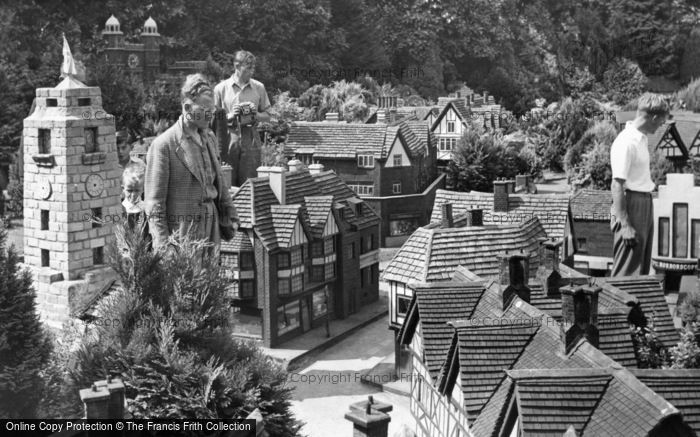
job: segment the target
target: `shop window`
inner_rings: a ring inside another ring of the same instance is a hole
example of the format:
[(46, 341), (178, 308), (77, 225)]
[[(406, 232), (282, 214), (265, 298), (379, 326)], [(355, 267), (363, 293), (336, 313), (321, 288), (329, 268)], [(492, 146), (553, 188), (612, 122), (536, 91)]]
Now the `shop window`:
[(280, 335), (290, 331), (300, 326), (300, 314), (299, 303), (296, 301), (291, 303), (284, 305), (278, 307), (278, 335)]
[(688, 255), (688, 204), (673, 204), (673, 257), (680, 258), (686, 258)]
[(670, 221), (668, 217), (659, 217), (658, 228), (658, 255), (666, 257), (669, 256), (669, 241)]

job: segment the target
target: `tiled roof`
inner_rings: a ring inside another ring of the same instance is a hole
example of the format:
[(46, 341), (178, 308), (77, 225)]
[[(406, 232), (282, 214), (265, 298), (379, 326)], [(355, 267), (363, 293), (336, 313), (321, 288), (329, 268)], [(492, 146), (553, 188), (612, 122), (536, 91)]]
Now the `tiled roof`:
[(606, 190), (583, 189), (574, 194), (571, 198), (571, 208), (574, 220), (598, 221), (605, 222), (609, 222), (610, 218), (612, 201), (612, 195), (610, 191)]
[(271, 206), (272, 225), (276, 236), (276, 241), (279, 246), (287, 248), (291, 240), (296, 223), (299, 219), (301, 205), (297, 204), (298, 205), (275, 205)]
[(484, 291), (484, 284), (471, 282), (460, 283), (454, 282), (440, 282), (438, 283), (412, 284), (411, 287), (414, 292), (406, 319), (398, 335), (399, 341), (403, 344), (410, 344), (418, 323), (420, 323), (425, 364), (433, 379), (437, 377), (449, 348), (454, 330), (446, 322), (457, 319), (465, 319), (470, 318)]
[(309, 218), (310, 230), (314, 238), (321, 238), (333, 204), (333, 196), (329, 195), (324, 196), (311, 196), (305, 197), (305, 202)]
[[(366, 204), (332, 171), (322, 172), (312, 175), (307, 171), (284, 172), (285, 184), (285, 202), (282, 206), (270, 187), (268, 177), (249, 178), (232, 197), (240, 222), (240, 229), (252, 229), (268, 250), (281, 246), (286, 247), (291, 237), (296, 217), (300, 217), (302, 226), (313, 238), (318, 232), (322, 233), (325, 222), (331, 210), (341, 208), (344, 212), (342, 220), (350, 225), (361, 227), (378, 224), (380, 219), (373, 209)], [(359, 217), (350, 206), (348, 202), (356, 202), (360, 204), (363, 212)], [(231, 242), (221, 247), (225, 250), (232, 250)]]
[(426, 156), (428, 151), (428, 145), (430, 141), (430, 131), (426, 121), (406, 121), (399, 124), (400, 133), (404, 139), (409, 150), (407, 151), (413, 156)]
[(290, 127), (286, 142), (286, 147), (296, 153), (313, 153), (314, 157), (324, 158), (354, 159), (359, 155), (372, 155), (377, 159), (386, 159), (388, 151), (396, 136), (397, 127), (382, 123), (375, 124), (322, 122), (294, 122)]
[[(361, 228), (379, 223), (381, 219), (373, 209), (368, 204), (363, 202), (358, 198), (356, 193), (351, 189), (336, 175), (334, 171), (330, 170), (312, 175), (316, 186), (322, 195), (329, 195), (333, 196), (334, 202), (334, 208), (338, 209), (342, 211), (343, 221), (353, 226)], [(358, 202), (362, 203), (362, 215), (357, 215), (350, 204)]]
[[(471, 114), (469, 106), (466, 103), (465, 99), (460, 98), (458, 99), (453, 99), (446, 101), (444, 105), (441, 109), (439, 114), (435, 120), (430, 128), (431, 131), (434, 131), (435, 127), (439, 124), (441, 120), (450, 109), (454, 110), (454, 111), (461, 120), (463, 124), (467, 124), (471, 118)], [(440, 104), (440, 100), (438, 103)]]
[[(620, 290), (634, 297), (639, 301), (641, 308), (648, 320), (654, 316), (655, 328), (658, 338), (667, 348), (676, 345), (680, 339), (678, 332), (675, 327), (673, 321), (669, 308), (664, 296), (664, 291), (659, 279), (655, 276), (641, 276), (639, 277), (599, 278), (597, 280), (605, 289), (607, 284), (611, 285)], [(617, 294), (612, 290), (612, 295)]]
[(596, 436), (605, 435), (634, 436), (648, 435), (665, 419), (673, 415), (678, 415), (678, 410), (635, 378), (628, 370), (616, 368), (581, 368), (579, 369), (550, 369), (509, 371), (507, 376), (514, 381), (518, 412), (523, 436), (562, 435), (571, 424), (579, 436)]
[(631, 371), (637, 378), (654, 391), (678, 408), (683, 416), (685, 421), (696, 433), (700, 434), (700, 369), (679, 369), (675, 370), (665, 369), (661, 370), (653, 369), (632, 369)]
[(253, 248), (249, 238), (245, 231), (242, 230), (235, 233), (233, 238), (229, 241), (221, 241), (221, 252), (248, 251), (253, 251)]
[(431, 282), (450, 279), (458, 266), (462, 265), (474, 273), (486, 277), (498, 274), (498, 254), (508, 251), (523, 250), (531, 254), (530, 269), (536, 269), (540, 263), (536, 253), (539, 246), (538, 239), (546, 236), (543, 228), (537, 218), (532, 218), (521, 223), (509, 225), (494, 225), (453, 228), (440, 228), (434, 225), (419, 228), (411, 235), (384, 270), (382, 280), (407, 283), (413, 281)]
[(438, 189), (436, 193), (431, 220), (432, 223), (440, 222), (442, 214), (441, 204), (452, 203), (454, 217), (461, 215), (474, 208), (483, 210), (483, 223), (514, 223), (534, 217), (538, 217), (546, 232), (546, 236), (552, 238), (563, 238), (565, 232), (567, 219), (570, 213), (570, 200), (568, 195), (556, 194), (509, 194), (509, 209), (507, 213), (493, 212), (493, 194), (477, 192), (457, 192)]

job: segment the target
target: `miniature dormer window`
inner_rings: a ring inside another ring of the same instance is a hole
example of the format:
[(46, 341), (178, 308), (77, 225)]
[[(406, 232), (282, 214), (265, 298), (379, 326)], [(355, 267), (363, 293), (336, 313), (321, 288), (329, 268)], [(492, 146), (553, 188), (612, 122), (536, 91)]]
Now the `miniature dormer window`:
[(45, 167), (52, 167), (56, 164), (54, 158), (51, 152), (51, 129), (38, 129), (37, 138), (38, 153), (32, 156), (32, 158), (38, 166)]
[(85, 152), (82, 156), (82, 161), (84, 165), (100, 164), (105, 162), (106, 154), (99, 150), (98, 133), (98, 128), (95, 127), (84, 128), (83, 134), (85, 143), (84, 148)]
[(358, 167), (363, 168), (373, 168), (374, 166), (374, 156), (372, 155), (358, 155), (357, 160), (358, 164)]

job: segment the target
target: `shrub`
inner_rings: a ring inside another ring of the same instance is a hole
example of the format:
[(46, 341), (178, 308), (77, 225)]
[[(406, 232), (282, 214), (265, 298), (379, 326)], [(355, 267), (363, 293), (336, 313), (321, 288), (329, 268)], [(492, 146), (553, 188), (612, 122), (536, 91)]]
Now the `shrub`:
[(685, 105), (685, 109), (692, 111), (700, 111), (700, 78), (697, 78), (688, 84), (688, 86), (677, 92), (674, 98), (678, 103), (682, 101)]
[(0, 417), (9, 419), (16, 418), (37, 418), (37, 405), (43, 394), (44, 384), (41, 375), (42, 370), (48, 362), (51, 346), (49, 334), (44, 330), (36, 310), (35, 293), (29, 271), (20, 269), (18, 256), (13, 247), (5, 249), (7, 234), (4, 229), (0, 229)]
[(700, 331), (700, 325), (696, 322), (692, 322), (685, 325), (681, 333), (681, 339), (677, 346), (671, 348), (672, 368), (689, 369), (696, 369), (700, 368), (700, 347), (698, 344), (698, 335)]
[[(286, 371), (253, 345), (232, 339), (225, 280), (219, 273), (218, 256), (211, 256), (210, 244), (190, 238), (171, 238), (169, 249), (152, 252), (138, 231), (129, 230), (124, 225), (116, 225), (116, 242), (108, 251), (110, 263), (120, 276), (121, 288), (101, 301), (97, 308), (97, 318), (68, 359), (73, 364), (65, 371), (65, 399), (109, 373), (121, 376), (125, 383), (129, 410), (134, 418), (164, 417), (241, 418), (259, 408), (265, 420), (266, 429), (271, 435), (296, 436), (300, 426), (289, 411), (291, 389), (285, 386)], [(111, 323), (97, 323), (103, 319), (109, 319)]]
[(608, 121), (598, 121), (589, 128), (578, 142), (565, 153), (564, 164), (569, 182), (576, 189), (589, 186), (601, 189), (608, 189), (612, 180), (612, 174), (610, 166), (610, 148), (617, 135), (617, 130), (614, 124)]

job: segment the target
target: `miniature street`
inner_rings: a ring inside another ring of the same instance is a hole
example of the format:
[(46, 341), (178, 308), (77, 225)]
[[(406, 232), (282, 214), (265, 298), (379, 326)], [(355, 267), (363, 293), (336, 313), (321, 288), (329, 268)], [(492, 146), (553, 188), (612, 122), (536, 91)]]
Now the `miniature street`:
[(390, 412), (389, 435), (393, 435), (397, 431), (405, 424), (413, 429), (414, 421), (410, 414), (408, 397), (382, 391), (361, 381), (362, 372), (372, 368), (388, 355), (393, 354), (393, 337), (387, 326), (387, 316), (359, 330), (348, 338), (329, 348), (301, 361), (296, 369), (290, 370), (289, 377), (290, 385), (294, 387), (292, 409), (296, 417), (307, 423), (301, 432), (311, 437), (324, 437), (332, 435), (348, 435), (352, 428), (351, 423), (344, 419), (344, 415), (349, 409), (349, 405), (355, 402), (366, 400), (368, 395), (372, 395), (375, 400), (391, 404), (394, 410)]

